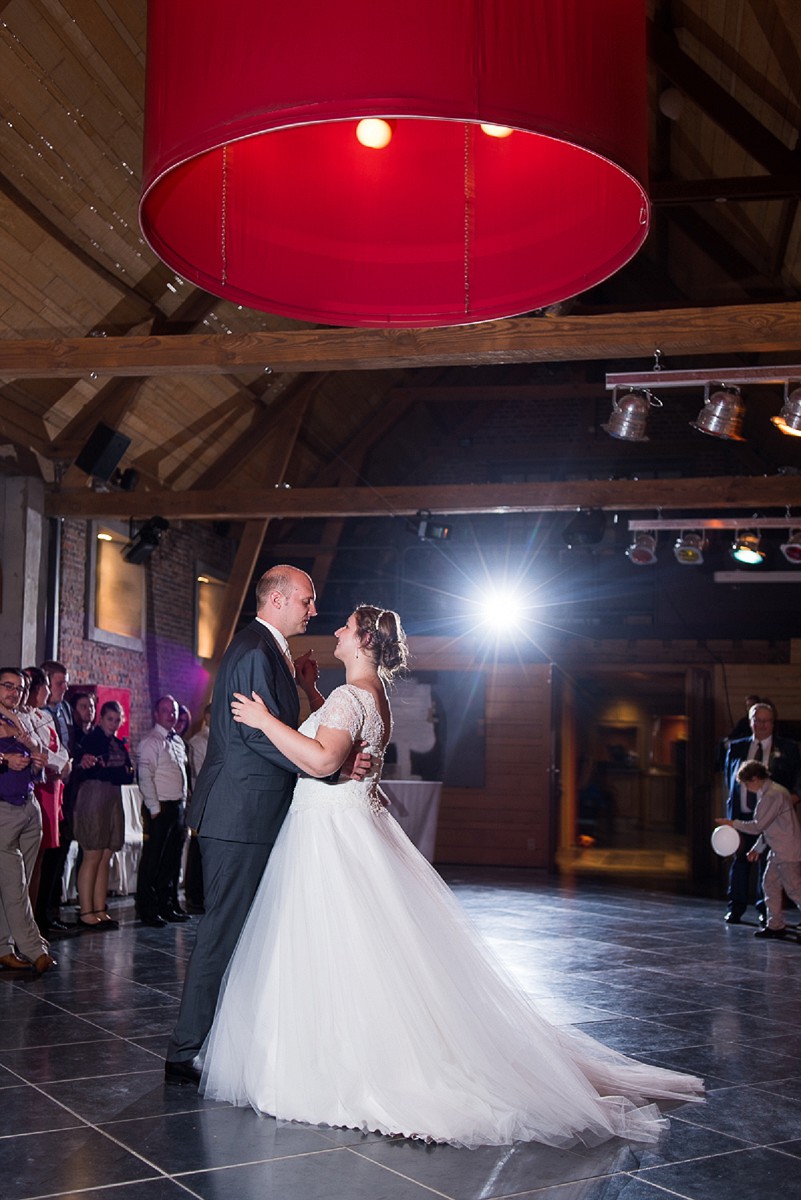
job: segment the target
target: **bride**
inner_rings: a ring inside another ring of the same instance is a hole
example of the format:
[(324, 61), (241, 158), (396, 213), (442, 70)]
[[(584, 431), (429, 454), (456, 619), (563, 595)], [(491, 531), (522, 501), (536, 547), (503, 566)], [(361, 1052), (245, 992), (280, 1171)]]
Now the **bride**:
[[(704, 1089), (699, 1079), (633, 1061), (577, 1031), (553, 1027), (498, 962), (435, 871), (416, 850), (384, 806), (378, 787), (383, 752), (392, 730), (385, 685), (406, 663), (405, 637), (397, 614), (362, 604), (336, 633), (336, 657), (345, 665), (346, 681), (295, 731), (270, 714), (260, 699), (234, 694), (233, 719), (260, 730), (304, 772), (227, 971), (205, 1052), (201, 1091), (206, 1095), (283, 1119), (428, 1139), (472, 1147), (532, 1140), (559, 1147), (600, 1142), (613, 1136), (653, 1142), (668, 1125), (649, 1099), (697, 1100)], [(364, 781), (318, 782), (337, 770), (358, 740), (366, 741), (374, 769)]]

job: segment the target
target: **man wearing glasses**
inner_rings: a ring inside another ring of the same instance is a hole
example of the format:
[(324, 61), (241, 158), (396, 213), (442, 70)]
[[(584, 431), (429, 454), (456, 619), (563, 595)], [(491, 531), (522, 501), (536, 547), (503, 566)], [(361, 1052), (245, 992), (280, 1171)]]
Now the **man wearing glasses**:
[(0, 671), (0, 967), (6, 970), (31, 970), (40, 975), (56, 965), (35, 922), (28, 892), (30, 875), (34, 868), (42, 835), (41, 811), (34, 794), (34, 778), (44, 770), (48, 754), (35, 746), (16, 710), (24, 689), (22, 671), (15, 667), (2, 667)]

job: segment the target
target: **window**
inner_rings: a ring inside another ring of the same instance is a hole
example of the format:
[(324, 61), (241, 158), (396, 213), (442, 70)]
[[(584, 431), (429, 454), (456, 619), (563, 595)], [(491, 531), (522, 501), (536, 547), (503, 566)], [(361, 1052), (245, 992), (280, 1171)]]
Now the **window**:
[(112, 522), (91, 522), (89, 526), (90, 543), (88, 556), (87, 613), (87, 638), (131, 649), (144, 650), (145, 626), (145, 572), (143, 566), (127, 563), (120, 553), (129, 540), (126, 530)]
[(199, 658), (208, 660), (212, 658), (221, 620), (227, 582), (199, 565), (197, 571), (196, 594), (196, 653)]

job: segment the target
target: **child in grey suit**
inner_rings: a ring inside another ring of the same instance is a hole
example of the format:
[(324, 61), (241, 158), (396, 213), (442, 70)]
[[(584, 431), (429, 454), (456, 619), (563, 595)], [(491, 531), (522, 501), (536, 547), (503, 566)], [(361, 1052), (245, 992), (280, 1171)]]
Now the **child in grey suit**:
[(749, 759), (739, 769), (736, 778), (750, 793), (755, 793), (757, 798), (752, 820), (720, 819), (717, 824), (729, 824), (740, 832), (760, 836), (747, 857), (754, 862), (767, 846), (769, 850), (763, 881), (768, 920), (765, 928), (757, 930), (754, 936), (762, 938), (784, 938), (787, 932), (782, 910), (784, 892), (801, 909), (801, 827), (791, 795), (786, 788), (771, 779), (767, 767), (761, 762)]

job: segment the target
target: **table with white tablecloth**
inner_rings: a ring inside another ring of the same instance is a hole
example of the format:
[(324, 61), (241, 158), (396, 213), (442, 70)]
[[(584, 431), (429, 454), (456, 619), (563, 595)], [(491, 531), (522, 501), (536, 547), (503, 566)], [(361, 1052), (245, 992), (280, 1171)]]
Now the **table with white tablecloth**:
[(442, 786), (441, 782), (410, 780), (382, 780), (381, 787), (390, 802), (390, 811), (413, 843), (429, 861), (433, 861), (435, 851), (437, 826)]

